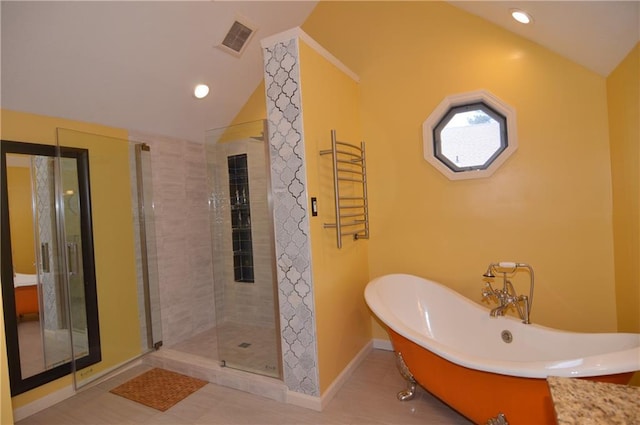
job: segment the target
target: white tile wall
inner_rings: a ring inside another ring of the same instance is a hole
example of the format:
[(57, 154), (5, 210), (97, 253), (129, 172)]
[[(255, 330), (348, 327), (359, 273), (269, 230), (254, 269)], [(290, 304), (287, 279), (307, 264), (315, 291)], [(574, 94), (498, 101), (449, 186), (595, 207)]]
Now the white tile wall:
[(140, 133), (130, 132), (131, 141), (147, 143), (151, 149), (154, 207), (161, 309), (162, 313), (162, 337), (164, 345), (173, 345), (197, 333), (215, 326), (215, 310), (210, 232), (208, 213), (207, 177), (204, 146), (196, 143)]

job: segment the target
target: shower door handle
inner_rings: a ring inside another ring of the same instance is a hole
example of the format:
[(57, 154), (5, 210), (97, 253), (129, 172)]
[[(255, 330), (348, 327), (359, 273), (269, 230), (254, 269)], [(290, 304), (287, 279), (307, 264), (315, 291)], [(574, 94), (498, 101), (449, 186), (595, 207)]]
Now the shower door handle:
[(67, 244), (68, 266), (68, 272), (70, 276), (74, 276), (74, 275), (78, 274), (79, 263), (78, 252), (78, 244), (71, 242)]
[(42, 272), (45, 273), (49, 273), (50, 271), (49, 245), (48, 242), (44, 242), (42, 243), (41, 244), (41, 264)]

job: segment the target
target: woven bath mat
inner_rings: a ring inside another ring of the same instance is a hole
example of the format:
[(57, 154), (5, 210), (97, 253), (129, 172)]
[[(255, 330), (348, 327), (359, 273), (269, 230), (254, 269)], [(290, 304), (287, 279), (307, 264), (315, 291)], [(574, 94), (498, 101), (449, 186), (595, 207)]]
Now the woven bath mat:
[(201, 380), (170, 371), (158, 368), (154, 368), (134, 378), (115, 388), (109, 392), (164, 412), (172, 406), (207, 384), (206, 381)]

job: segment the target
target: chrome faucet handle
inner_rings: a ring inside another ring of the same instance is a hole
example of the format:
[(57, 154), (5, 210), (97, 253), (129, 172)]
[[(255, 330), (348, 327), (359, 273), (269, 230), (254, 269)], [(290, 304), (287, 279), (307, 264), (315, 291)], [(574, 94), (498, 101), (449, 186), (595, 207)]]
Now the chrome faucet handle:
[(494, 292), (496, 297), (501, 304), (502, 305), (507, 303), (510, 297), (510, 295), (506, 292), (505, 291), (500, 289), (495, 289)]
[(495, 298), (497, 300), (498, 298), (495, 290), (491, 285), (489, 282), (486, 282), (484, 288), (483, 286), (482, 291), (481, 290), (483, 300), (485, 300), (489, 301)]

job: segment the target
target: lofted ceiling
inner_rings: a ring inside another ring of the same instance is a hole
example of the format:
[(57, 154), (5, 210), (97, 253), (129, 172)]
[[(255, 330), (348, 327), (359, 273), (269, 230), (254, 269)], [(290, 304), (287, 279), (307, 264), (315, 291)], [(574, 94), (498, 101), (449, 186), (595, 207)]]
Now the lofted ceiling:
[[(601, 75), (606, 76), (619, 64), (640, 39), (640, 1), (610, 1), (454, 1), (450, 3), (457, 7), (486, 19), (510, 31), (536, 42), (541, 45)], [(526, 25), (520, 24), (511, 18), (510, 13), (512, 9), (526, 10), (533, 18), (533, 23)]]
[[(170, 137), (203, 142), (205, 130), (226, 126), (232, 120), (262, 79), (262, 57), (259, 41), (263, 38), (302, 24), (317, 4), (313, 1), (211, 1), (191, 2), (181, 1), (101, 2), (79, 1), (1, 1), (1, 68), (0, 101), (2, 108), (91, 122)], [(544, 46), (604, 76), (608, 75), (640, 39), (640, 1), (508, 1), (452, 1), (454, 6), (479, 16)], [(237, 18), (249, 21), (258, 29), (240, 58), (216, 48), (233, 22)], [(527, 27), (512, 21), (508, 13), (510, 8), (521, 8), (533, 14), (534, 23)], [(191, 91), (197, 83), (206, 83), (212, 88), (209, 96), (201, 100), (196, 100)]]

